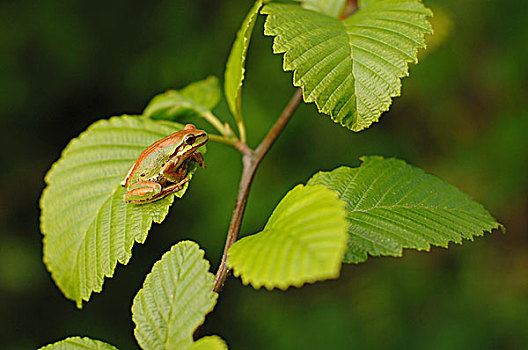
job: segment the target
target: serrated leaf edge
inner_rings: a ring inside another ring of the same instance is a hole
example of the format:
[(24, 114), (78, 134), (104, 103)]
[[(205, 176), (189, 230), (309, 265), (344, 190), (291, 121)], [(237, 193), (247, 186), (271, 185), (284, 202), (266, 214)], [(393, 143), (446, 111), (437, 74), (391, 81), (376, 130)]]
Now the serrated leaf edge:
[[(232, 270), (234, 277), (240, 278), (244, 285), (250, 285), (257, 290), (264, 286), (269, 291), (277, 288), (284, 291), (291, 287), (299, 288), (306, 284), (309, 284), (321, 281), (338, 278), (341, 272), (342, 260), (336, 261), (335, 269), (323, 276), (316, 276), (304, 277), (295, 281), (279, 282), (278, 283), (266, 281), (255, 281), (245, 275), (243, 275), (244, 271), (236, 266), (234, 266), (228, 258), (228, 267)], [(236, 243), (252, 238), (257, 235), (264, 235), (270, 230), (266, 228), (271, 221), (276, 212), (280, 212), (281, 207), (287, 198), (295, 193), (294, 191), (298, 188), (302, 189), (307, 187), (306, 185), (300, 184), (290, 190), (281, 200), (274, 209), (267, 222), (263, 230), (254, 234), (242, 238), (238, 241)], [(331, 190), (330, 193), (340, 204), (344, 220), (347, 221), (346, 215), (345, 202), (341, 200), (337, 192)], [(344, 237), (345, 243), (342, 247), (341, 255), (343, 256), (347, 249), (348, 230), (346, 228)], [(328, 190), (327, 186), (319, 185), (312, 185), (310, 186), (320, 187)], [(294, 235), (289, 233), (285, 233), (297, 240), (298, 238)]]
[[(414, 49), (414, 58), (406, 58), (407, 65), (404, 72), (398, 75), (398, 93), (393, 93), (389, 94), (389, 103), (373, 114), (373, 120), (365, 121), (360, 121), (357, 114), (357, 109), (354, 111), (352, 120), (347, 120), (338, 119), (331, 110), (327, 113), (323, 111), (326, 104), (322, 106), (316, 100), (316, 98), (309, 95), (303, 90), (303, 99), (305, 103), (315, 103), (318, 111), (321, 114), (329, 115), (334, 122), (355, 132), (359, 132), (368, 128), (374, 123), (378, 123), (383, 113), (389, 110), (393, 102), (393, 98), (401, 96), (401, 79), (405, 77), (409, 76), (409, 63), (418, 64), (418, 58), (417, 53), (420, 48), (425, 49), (427, 46), (425, 42)], [(264, 26), (264, 34), (275, 38), (280, 35), (269, 29), (268, 18), (274, 14), (265, 11), (268, 6), (264, 6), (260, 11), (260, 13), (267, 16)], [(350, 34), (345, 24), (349, 20), (354, 17), (352, 16), (341, 20), (328, 15), (322, 12), (316, 11), (312, 9), (304, 9), (307, 11), (313, 11), (339, 22), (344, 26), (349, 42), (351, 41)], [(296, 87), (303, 88), (302, 82), (296, 83), (296, 71), (294, 66), (288, 66), (283, 56), (283, 71), (293, 71), (292, 78), (292, 84)], [(279, 49), (275, 44), (274, 38), (272, 49), (274, 54), (282, 54), (287, 52), (287, 49)], [(356, 60), (352, 59), (352, 53), (349, 44), (349, 55), (352, 62), (352, 71), (347, 74), (352, 75), (355, 83), (357, 80), (353, 73), (353, 65)], [(424, 16), (429, 17), (433, 17), (433, 12), (428, 8), (424, 6)], [(432, 25), (429, 30), (423, 34), (433, 34)], [(417, 0), (417, 1), (423, 6), (422, 0)], [(355, 98), (355, 95), (350, 96)]]
[[(214, 280), (214, 275), (210, 271), (210, 263), (205, 257), (205, 252), (196, 242), (189, 240), (182, 240), (175, 244), (167, 251), (163, 254), (161, 258), (154, 263), (150, 271), (145, 278), (142, 285), (140, 290), (135, 295), (131, 309), (133, 312), (136, 299), (141, 293), (148, 288), (150, 288), (150, 279), (154, 270), (157, 269), (161, 269), (160, 265), (163, 263), (162, 260), (167, 257), (171, 254), (173, 249), (177, 249), (177, 246), (182, 245), (188, 245), (194, 248), (197, 248), (198, 258), (197, 256), (197, 261), (202, 261), (205, 263), (206, 273), (207, 274), (211, 275)], [(207, 315), (214, 310), (218, 299), (218, 293), (212, 291), (212, 296), (213, 302), (211, 307), (209, 311), (203, 314), (202, 319), (196, 327), (194, 331), (200, 327), (205, 321)], [(135, 335), (135, 330), (138, 326), (135, 317), (135, 315), (132, 311), (132, 318), (135, 325), (134, 333)], [(193, 342), (185, 349), (191, 348), (196, 342), (208, 337), (203, 337)], [(209, 337), (216, 337), (223, 341), (221, 337), (214, 335)], [(171, 315), (173, 310), (171, 305), (171, 309), (168, 315)], [(167, 326), (167, 334), (169, 328)], [(191, 338), (192, 340), (192, 333)]]
[[(78, 142), (94, 129), (98, 127), (100, 122), (109, 123), (113, 120), (125, 117), (137, 118), (141, 116), (133, 115), (126, 115), (115, 116), (105, 119), (101, 119), (93, 123), (76, 137), (70, 140), (66, 146), (61, 152), (60, 156), (52, 165), (46, 174), (44, 178), (46, 186), (43, 190), (39, 201), (40, 213), (40, 230), (42, 234), (42, 239), (43, 247), (47, 246), (47, 236), (44, 229), (44, 210), (43, 203), (49, 189), (50, 182), (49, 177), (57, 167), (57, 165), (69, 150), (71, 146)], [(93, 289), (89, 290), (87, 294), (83, 293), (81, 289), (79, 293), (82, 298), (74, 300), (78, 309), (82, 308), (82, 301), (88, 302), (93, 293), (100, 293), (103, 288), (105, 278), (113, 278), (116, 268), (118, 262), (123, 265), (127, 265), (130, 259), (133, 246), (132, 244), (124, 257), (118, 256), (116, 261), (112, 263), (110, 273), (104, 273), (97, 286)], [(174, 201), (174, 194), (166, 197), (170, 200), (167, 209), (160, 216), (159, 220), (151, 216), (148, 217), (145, 229), (134, 241), (139, 244), (143, 244), (147, 237), (146, 233), (150, 231), (153, 222), (160, 224), (164, 219), (168, 213), (170, 208)], [(96, 210), (94, 218), (87, 225), (87, 229), (91, 226), (98, 216), (102, 207), (114, 196), (121, 186), (118, 184), (112, 192), (107, 196), (105, 200), (101, 202), (101, 207)], [(56, 271), (52, 271), (47, 256), (43, 254), (43, 261), (47, 270), (52, 276), (55, 282), (57, 279)], [(75, 259), (77, 260), (79, 256), (82, 243), (78, 245)], [(56, 284), (65, 296), (71, 294), (65, 290), (58, 284)], [(163, 124), (175, 124), (167, 121), (158, 121)], [(77, 265), (72, 265), (71, 270), (75, 269)], [(86, 238), (86, 230), (82, 235)]]
[[(491, 234), (493, 230), (500, 230), (504, 234), (507, 232), (505, 226), (492, 216), (496, 224), (487, 229), (483, 229), (471, 234), (467, 237), (461, 235), (459, 240), (448, 240), (445, 245), (440, 244), (428, 243), (427, 247), (421, 248), (415, 248), (401, 247), (398, 254), (389, 254), (381, 253), (378, 255), (373, 255), (367, 251), (363, 251), (362, 259), (357, 261), (342, 261), (345, 263), (350, 263), (359, 264), (364, 262), (371, 258), (385, 257), (402, 258), (405, 251), (421, 251), (430, 252), (433, 247), (448, 249), (453, 245), (462, 245), (468, 241), (474, 242), (475, 237), (482, 237), (487, 233)], [(341, 166), (328, 171), (319, 171), (312, 176), (306, 186), (314, 186), (309, 184), (310, 181), (317, 176), (329, 173), (342, 168), (353, 169), (357, 169), (366, 164), (371, 160), (392, 160), (414, 168), (423, 174), (433, 177), (455, 188), (462, 193), (482, 209), (489, 213), (487, 209), (482, 204), (475, 200), (470, 196), (453, 185), (432, 174), (431, 174), (420, 168), (409, 164), (403, 160), (394, 157), (386, 158), (382, 156), (360, 156), (361, 163), (358, 167)], [(446, 208), (430, 207), (430, 209), (442, 209), (462, 212), (470, 214), (469, 212), (461, 210), (455, 210), (451, 208)], [(348, 212), (363, 212), (367, 210), (345, 210)], [(377, 209), (382, 207), (368, 209), (370, 210)], [(426, 209), (429, 207), (416, 207)], [(395, 207), (386, 207), (390, 209)], [(335, 191), (338, 195), (340, 194), (336, 191)], [(349, 217), (347, 214), (347, 221)]]

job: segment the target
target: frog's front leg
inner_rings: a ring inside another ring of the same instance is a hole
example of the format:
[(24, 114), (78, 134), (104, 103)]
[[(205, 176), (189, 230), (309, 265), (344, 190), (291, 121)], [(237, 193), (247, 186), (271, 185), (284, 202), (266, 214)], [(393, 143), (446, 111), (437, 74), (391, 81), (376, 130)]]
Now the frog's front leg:
[(206, 169), (205, 162), (204, 163), (204, 158), (201, 152), (196, 151), (190, 156), (190, 160), (191, 159), (195, 161), (204, 169)]
[(170, 161), (161, 169), (161, 176), (168, 181), (173, 183), (177, 183), (183, 180), (187, 176), (188, 168), (188, 161), (184, 161), (180, 166), (176, 167), (177, 166), (175, 161)]
[(156, 200), (160, 196), (158, 195), (162, 192), (162, 188), (160, 184), (155, 182), (149, 181), (138, 181), (130, 186), (128, 189), (128, 192), (123, 195), (124, 201), (128, 203), (132, 203), (136, 204), (145, 203)]

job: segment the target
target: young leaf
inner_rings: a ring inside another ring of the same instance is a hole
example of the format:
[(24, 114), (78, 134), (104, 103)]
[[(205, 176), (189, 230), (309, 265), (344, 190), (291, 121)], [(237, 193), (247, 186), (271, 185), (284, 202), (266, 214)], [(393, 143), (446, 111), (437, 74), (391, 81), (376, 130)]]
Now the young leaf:
[(228, 267), (233, 270), (236, 277), (240, 276), (244, 284), (250, 284), (257, 289), (263, 286), (270, 290), (274, 288), (286, 289), (290, 286), (300, 286), (305, 283), (310, 283), (321, 280), (339, 277), (341, 264), (346, 247), (347, 237), (346, 233), (348, 224), (345, 217), (344, 203), (338, 199), (336, 193), (329, 190), (322, 186), (308, 187), (298, 185), (285, 195), (273, 212), (262, 232), (245, 237), (234, 243), (229, 251)]
[(339, 20), (323, 13), (308, 10), (296, 5), (271, 3), (262, 8), (261, 13), (268, 15), (265, 24), (265, 35), (274, 36), (273, 53), (284, 53), (282, 68), (286, 71), (294, 70), (293, 85), (302, 87), (305, 102), (315, 102), (320, 112), (330, 115), (334, 121), (354, 131), (361, 131), (378, 120), (382, 112), (388, 110), (391, 103), (391, 97), (399, 96), (401, 88), (400, 78), (408, 75), (408, 62), (417, 62), (417, 49), (425, 47), (424, 35), (432, 32), (432, 28), (426, 17), (432, 15), (431, 11), (423, 6), (420, 0), (380, 0), (361, 3), (360, 10), (346, 19)]
[(307, 9), (316, 11), (330, 16), (336, 18), (341, 14), (345, 6), (347, 0), (295, 0), (301, 2), (303, 7)]
[(214, 336), (208, 336), (201, 338), (192, 344), (189, 350), (227, 350), (228, 348), (226, 344), (220, 337), (216, 336), (212, 335)]
[(346, 202), (347, 215), (350, 222), (348, 250), (345, 256), (345, 262), (361, 263), (367, 259), (367, 253), (373, 256), (385, 255), (402, 256), (403, 247), (429, 251), (431, 245), (448, 248), (448, 242), (462, 243), (463, 239), (473, 240), (473, 236), (481, 236), (487, 231), (502, 227), (484, 208), (455, 187), (400, 160), (377, 157), (363, 157), (364, 163), (358, 168), (341, 167), (329, 172), (321, 172), (316, 174), (309, 180), (308, 185), (323, 185), (337, 192), (342, 200)]
[[(249, 11), (238, 32), (226, 64), (224, 83), (224, 89), (229, 107), (239, 126), (240, 131), (244, 132), (242, 127), (241, 94), (242, 84), (244, 79), (246, 55), (254, 26), (258, 12), (262, 5), (262, 0), (257, 0)], [(240, 135), (243, 141), (245, 141), (245, 135)]]
[[(54, 280), (66, 297), (76, 301), (78, 307), (82, 307), (82, 300), (88, 301), (91, 293), (101, 291), (104, 277), (112, 277), (117, 261), (123, 264), (128, 264), (134, 242), (143, 243), (153, 222), (162, 223), (175, 196), (170, 195), (160, 200), (147, 204), (138, 205), (128, 204), (123, 201), (124, 188), (119, 185), (130, 166), (144, 149), (157, 140), (181, 129), (181, 125), (168, 122), (158, 122), (145, 118), (122, 116), (96, 122), (77, 138), (72, 140), (63, 152), (61, 157), (52, 167), (45, 178), (47, 186), (43, 192), (40, 204), (41, 210), (41, 230), (43, 234), (44, 261)], [(176, 194), (179, 198), (185, 193), (187, 186)]]
[(204, 80), (193, 83), (180, 90), (171, 90), (157, 95), (152, 99), (144, 110), (143, 115), (152, 119), (175, 120), (179, 118), (201, 117), (206, 113), (210, 112), (219, 102), (221, 93), (218, 78), (211, 76)]
[(193, 346), (193, 333), (204, 321), (205, 315), (213, 309), (217, 299), (217, 293), (213, 292), (214, 275), (209, 272), (209, 262), (203, 258), (204, 253), (195, 242), (183, 241), (175, 245), (153, 266), (152, 270), (147, 276), (142, 288), (135, 297), (132, 308), (133, 320), (136, 325), (134, 332), (136, 338), (142, 349), (186, 349), (205, 344), (216, 344), (216, 348), (222, 349), (219, 345), (220, 341), (216, 339), (207, 339)]
[(93, 340), (89, 338), (85, 337), (70, 337), (65, 339), (49, 345), (40, 348), (39, 350), (117, 350), (117, 348), (109, 344), (97, 340)]

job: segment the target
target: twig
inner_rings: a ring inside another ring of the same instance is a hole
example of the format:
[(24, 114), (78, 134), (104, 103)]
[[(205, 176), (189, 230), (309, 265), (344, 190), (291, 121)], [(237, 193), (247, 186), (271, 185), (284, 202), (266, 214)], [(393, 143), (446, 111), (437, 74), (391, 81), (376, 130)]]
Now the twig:
[(227, 265), (228, 251), (231, 246), (238, 238), (245, 209), (251, 185), (258, 166), (286, 125), (302, 100), (302, 90), (298, 89), (282, 112), (277, 120), (266, 136), (255, 150), (250, 149), (245, 142), (238, 141), (236, 147), (243, 155), (243, 168), (238, 193), (227, 236), (221, 263), (215, 277), (214, 286), (213, 291), (220, 292), (229, 273)]
[(243, 120), (237, 120), (237, 125), (239, 133), (240, 140), (245, 143), (247, 142), (247, 139), (245, 126)]
[(340, 16), (339, 17), (340, 20), (343, 20), (347, 18), (353, 14), (358, 10), (358, 7), (357, 0), (347, 0), (347, 1)]
[(222, 122), (213, 114), (209, 111), (202, 114), (203, 118), (218, 130), (223, 136), (228, 137), (233, 137), (235, 136), (230, 129), (228, 124), (222, 124)]
[(235, 139), (230, 138), (223, 136), (209, 133), (208, 136), (210, 141), (222, 144), (238, 149), (237, 144), (238, 141)]

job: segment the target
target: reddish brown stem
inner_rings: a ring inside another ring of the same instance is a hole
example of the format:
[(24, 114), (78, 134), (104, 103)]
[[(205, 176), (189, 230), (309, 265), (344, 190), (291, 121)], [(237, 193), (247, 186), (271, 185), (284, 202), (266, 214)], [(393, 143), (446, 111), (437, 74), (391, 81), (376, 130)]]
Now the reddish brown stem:
[(352, 15), (352, 14), (358, 10), (358, 7), (357, 0), (347, 0), (347, 1), (343, 10), (339, 18), (341, 20), (345, 19)]
[(243, 168), (238, 193), (227, 236), (221, 263), (215, 277), (214, 286), (213, 291), (220, 292), (228, 276), (229, 272), (227, 265), (228, 251), (231, 246), (238, 238), (247, 201), (251, 185), (258, 166), (286, 125), (299, 105), (302, 100), (302, 90), (298, 89), (266, 136), (254, 151), (246, 144), (240, 141), (236, 142), (236, 147), (243, 155)]

